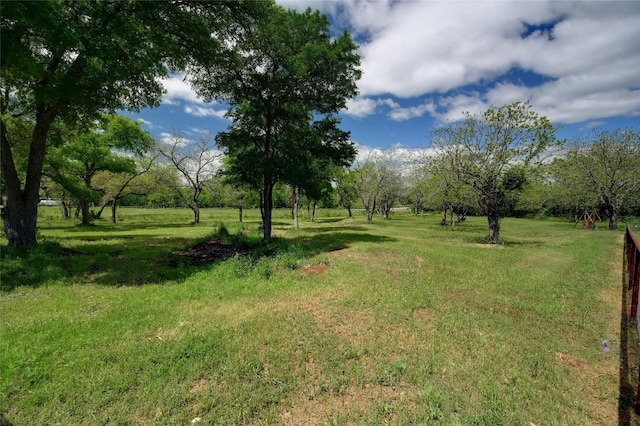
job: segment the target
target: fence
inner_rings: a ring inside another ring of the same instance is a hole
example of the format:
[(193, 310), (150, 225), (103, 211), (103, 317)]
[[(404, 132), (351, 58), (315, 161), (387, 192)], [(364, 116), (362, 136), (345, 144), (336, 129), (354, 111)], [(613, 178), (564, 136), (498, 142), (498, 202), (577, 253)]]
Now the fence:
[[(638, 310), (640, 287), (640, 245), (636, 237), (631, 230), (631, 225), (627, 224), (625, 236), (625, 250), (626, 272), (628, 272), (628, 290), (632, 291), (630, 319), (634, 321), (640, 335), (640, 321), (638, 321)], [(636, 394), (636, 413), (640, 412), (640, 371), (639, 373), (638, 384)], [(621, 332), (624, 333), (623, 329)]]

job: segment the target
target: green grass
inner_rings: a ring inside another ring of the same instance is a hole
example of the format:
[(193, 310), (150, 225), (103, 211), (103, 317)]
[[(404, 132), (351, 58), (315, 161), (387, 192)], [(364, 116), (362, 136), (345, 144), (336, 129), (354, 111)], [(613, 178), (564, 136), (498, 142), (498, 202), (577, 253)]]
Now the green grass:
[[(585, 230), (559, 220), (506, 219), (502, 223), (503, 246), (481, 245), (487, 231), (484, 218), (470, 218), (453, 230), (439, 226), (440, 215), (418, 217), (405, 213), (367, 225), (362, 215), (350, 220), (341, 211), (321, 210), (316, 222), (302, 221), (300, 231), (293, 230), (289, 211), (274, 212), (276, 240), (266, 245), (259, 240), (259, 212), (245, 212), (245, 224), (239, 224), (233, 210), (203, 210), (200, 226), (190, 225), (191, 211), (121, 209), (119, 223), (100, 221), (88, 228), (58, 219), (56, 209), (43, 209), (39, 221), (41, 246), (29, 250), (2, 249), (2, 290), (0, 297), (0, 412), (15, 425), (29, 424), (188, 424), (198, 416), (201, 424), (572, 424), (615, 424), (619, 417), (619, 398), (620, 326), (622, 234), (601, 229)], [(215, 236), (254, 254), (193, 268), (178, 252)], [(629, 413), (633, 402), (622, 398), (620, 412)], [(611, 340), (611, 352), (605, 354), (601, 341)]]

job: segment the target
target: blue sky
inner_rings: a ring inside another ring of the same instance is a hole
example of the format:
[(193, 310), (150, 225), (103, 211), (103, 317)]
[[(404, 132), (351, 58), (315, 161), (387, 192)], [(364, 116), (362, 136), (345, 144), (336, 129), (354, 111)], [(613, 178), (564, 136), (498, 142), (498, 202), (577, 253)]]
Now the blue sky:
[[(348, 102), (347, 109), (342, 112), (342, 129), (348, 130), (361, 151), (399, 146), (410, 148), (426, 147), (428, 133), (450, 120), (458, 119), (464, 111), (480, 113), (492, 105), (498, 106), (521, 100), (531, 101), (534, 110), (563, 128), (559, 136), (567, 138), (594, 128), (640, 127), (640, 1), (549, 2), (545, 1), (482, 1), (324, 0), (278, 0), (279, 5), (300, 10), (310, 7), (326, 13), (333, 23), (332, 30), (337, 34), (347, 28), (360, 47), (363, 75), (358, 84), (360, 95)], [(163, 82), (166, 90), (161, 107), (127, 115), (142, 121), (145, 129), (161, 140), (176, 131), (188, 138), (202, 131), (218, 132), (226, 130), (230, 122), (224, 118), (225, 105), (202, 103), (190, 88), (183, 75), (175, 75)]]

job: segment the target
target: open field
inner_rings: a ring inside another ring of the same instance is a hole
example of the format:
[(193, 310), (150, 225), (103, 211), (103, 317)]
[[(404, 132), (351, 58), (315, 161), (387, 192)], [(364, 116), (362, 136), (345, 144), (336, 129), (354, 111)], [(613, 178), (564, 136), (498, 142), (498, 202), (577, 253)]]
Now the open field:
[[(439, 225), (440, 215), (417, 216), (396, 212), (388, 222), (376, 217), (370, 226), (362, 215), (350, 220), (342, 211), (320, 211), (316, 222), (301, 221), (301, 230), (294, 231), (288, 211), (274, 212), (276, 242), (266, 245), (258, 243), (259, 212), (247, 211), (241, 227), (233, 210), (202, 210), (200, 226), (190, 225), (191, 211), (121, 209), (119, 223), (101, 221), (89, 228), (59, 219), (56, 208), (42, 208), (39, 222), (42, 245), (30, 252), (3, 248), (0, 302), (0, 412), (14, 425), (52, 424), (71, 425), (120, 424), (158, 425), (217, 424), (368, 424), (606, 425), (633, 423), (634, 385), (619, 365), (626, 344), (634, 345), (621, 330), (622, 282), (622, 232), (582, 229), (560, 220), (505, 219), (502, 223), (503, 246), (481, 244), (487, 232), (485, 218), (470, 218), (453, 230)], [(241, 255), (200, 267), (193, 266), (178, 252), (211, 238), (217, 231), (220, 242), (235, 243)]]

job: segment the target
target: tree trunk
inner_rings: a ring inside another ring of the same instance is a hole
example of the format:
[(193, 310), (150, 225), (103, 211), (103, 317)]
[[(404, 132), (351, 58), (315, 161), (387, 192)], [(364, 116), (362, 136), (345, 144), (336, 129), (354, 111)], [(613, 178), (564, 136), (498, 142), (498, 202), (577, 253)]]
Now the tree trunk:
[(298, 188), (293, 188), (292, 191), (292, 212), (294, 223), (294, 229), (297, 230), (299, 229), (299, 192)]
[(200, 209), (198, 204), (197, 203), (193, 203), (191, 207), (192, 210), (194, 214), (194, 224), (196, 224), (196, 225), (200, 223)]
[(311, 219), (312, 223), (313, 221), (314, 223), (315, 217), (316, 212), (317, 204), (314, 200), (313, 205)]
[(386, 205), (383, 205), (382, 208), (383, 216), (383, 220), (387, 220), (389, 219), (390, 207)]
[(273, 185), (269, 183), (264, 186), (262, 193), (261, 201), (261, 213), (263, 221), (263, 239), (268, 240), (271, 238), (273, 198)]
[(373, 221), (373, 216), (375, 212), (376, 208), (376, 201), (374, 200), (372, 205), (370, 209), (366, 209), (367, 217), (367, 223), (371, 224)]
[(448, 207), (445, 205), (443, 208), (443, 217), (441, 223), (441, 225), (446, 225), (447, 223), (447, 215)]
[(70, 207), (66, 201), (62, 199), (61, 204), (61, 212), (64, 219), (70, 219), (71, 215), (70, 211)]
[(36, 122), (31, 140), (24, 190), (22, 190), (20, 179), (17, 173), (4, 121), (0, 119), (0, 168), (5, 186), (6, 202), (4, 206), (2, 216), (9, 247), (28, 246), (37, 244), (37, 214), (39, 199), (39, 192), (49, 127), (57, 115), (57, 111), (38, 109), (36, 113)]
[(617, 229), (618, 215), (618, 210), (614, 208), (611, 208), (611, 210), (609, 222), (609, 229), (611, 230), (615, 230)]
[(352, 215), (352, 211), (350, 206), (346, 207), (346, 208), (348, 211), (348, 217), (350, 218), (354, 217)]
[(91, 219), (90, 212), (89, 207), (90, 209), (90, 204), (88, 200), (82, 200), (81, 202), (80, 200), (80, 205), (82, 216), (82, 225), (86, 226), (91, 225)]
[(117, 204), (116, 199), (113, 199), (112, 202), (111, 211), (111, 215), (112, 223), (114, 223), (114, 225), (117, 221), (117, 213), (116, 215)]
[(490, 211), (487, 216), (488, 220), (489, 230), (488, 242), (491, 244), (496, 244), (500, 242), (500, 226), (499, 222), (500, 218), (500, 214), (494, 211)]
[(451, 214), (450, 219), (451, 229), (454, 230), (455, 228), (455, 220), (454, 209), (452, 206), (451, 210)]
[(11, 201), (8, 200), (2, 211), (2, 217), (4, 221), (4, 225), (9, 247), (31, 246), (37, 244), (36, 233), (37, 211), (37, 203), (27, 203), (19, 198)]
[(241, 205), (238, 206), (239, 214), (239, 222), (242, 223), (243, 221), (243, 206)]

